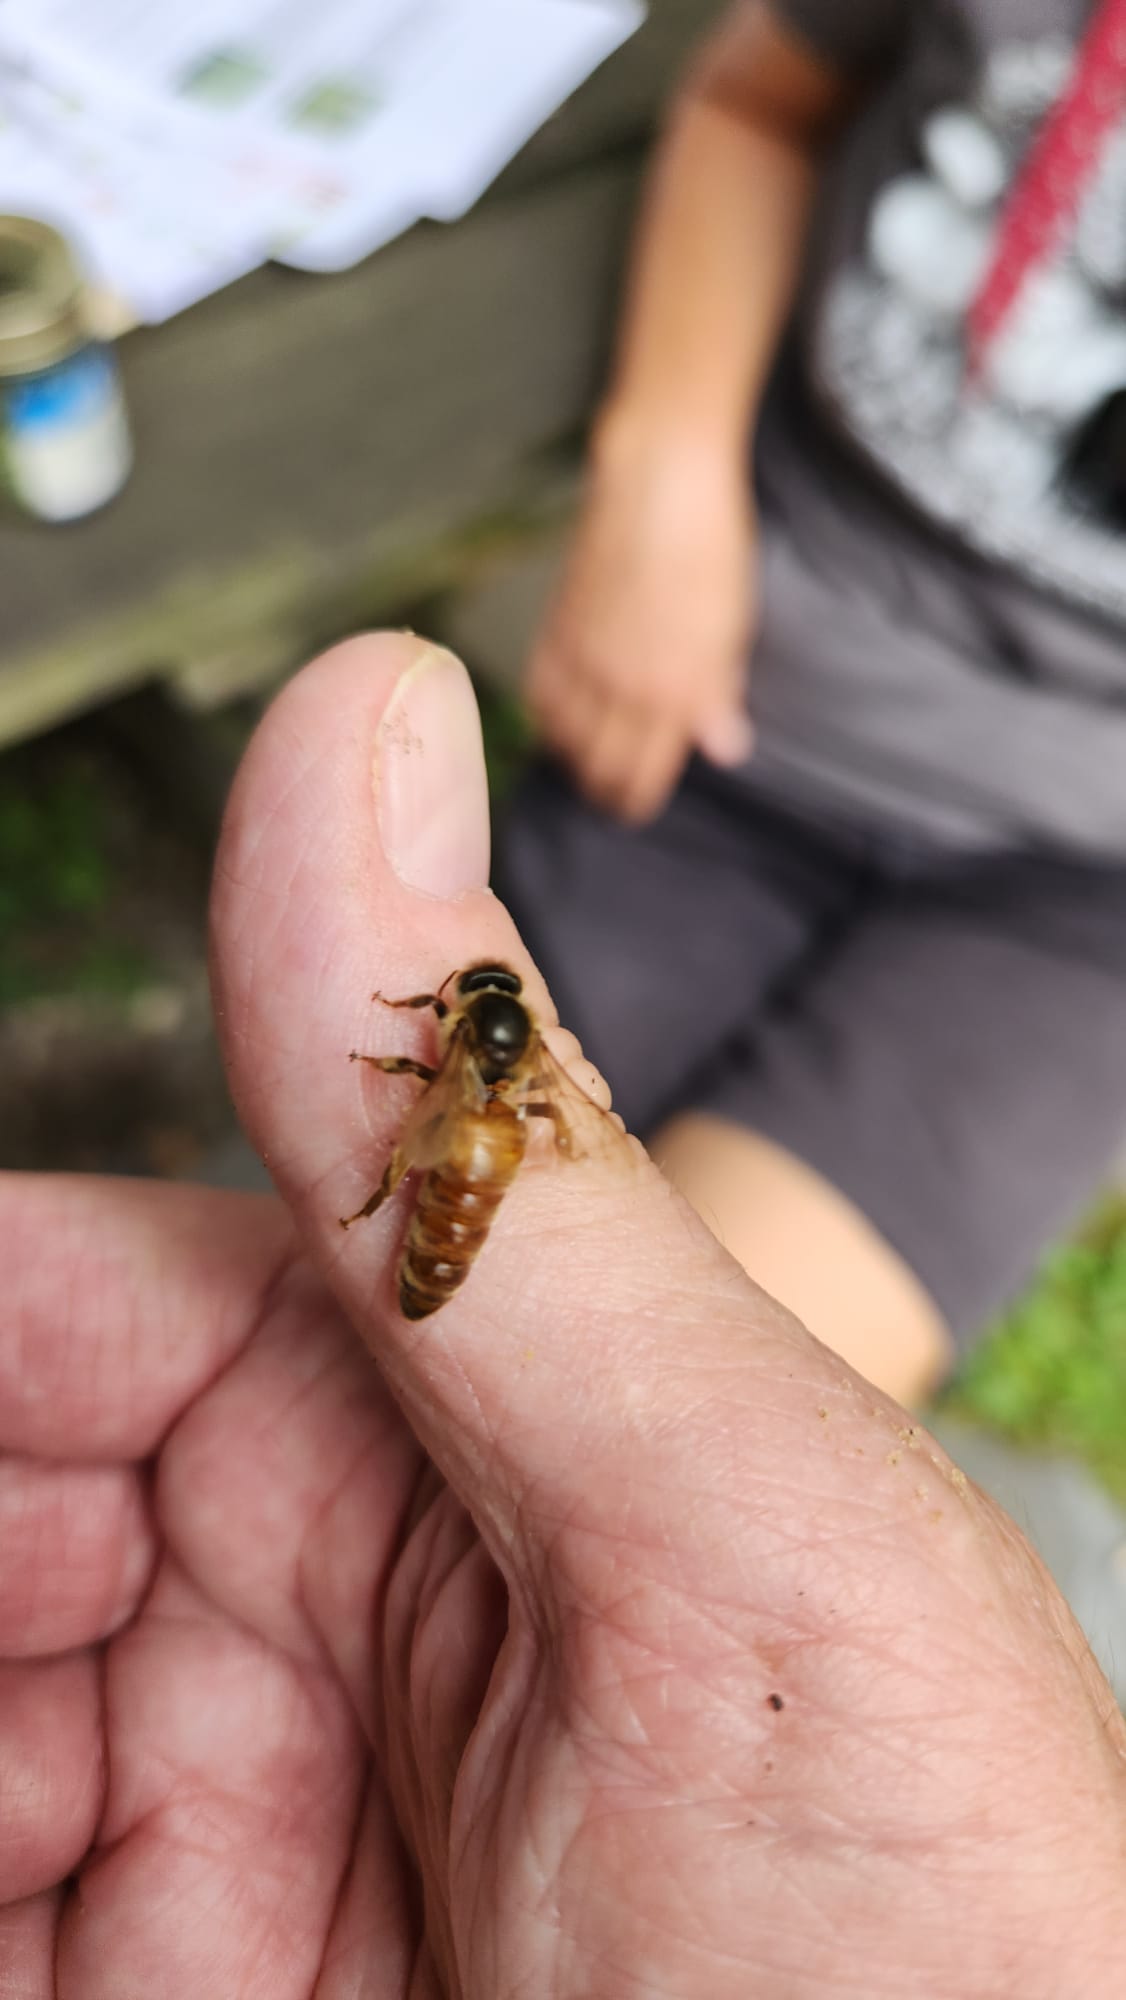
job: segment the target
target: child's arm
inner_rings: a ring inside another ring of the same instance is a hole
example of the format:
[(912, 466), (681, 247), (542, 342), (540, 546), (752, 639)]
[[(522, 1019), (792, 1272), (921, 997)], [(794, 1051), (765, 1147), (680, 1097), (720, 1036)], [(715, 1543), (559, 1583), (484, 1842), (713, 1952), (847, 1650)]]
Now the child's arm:
[(750, 746), (742, 688), (752, 619), (753, 533), (746, 446), (773, 355), (795, 291), (822, 145), (853, 100), (851, 88), (758, 0), (742, 0), (702, 53), (675, 103), (650, 187), (611, 389), (596, 427), (587, 496), (564, 582), (533, 658), (528, 697), (544, 732), (591, 796), (626, 819), (648, 819), (663, 807), (693, 747), (721, 762), (739, 760)]
[(648, 189), (602, 439), (609, 451), (613, 429), (694, 433), (695, 443), (741, 452), (796, 288), (821, 149), (853, 99), (847, 81), (825, 69), (759, 0), (741, 0), (697, 58), (674, 104)]

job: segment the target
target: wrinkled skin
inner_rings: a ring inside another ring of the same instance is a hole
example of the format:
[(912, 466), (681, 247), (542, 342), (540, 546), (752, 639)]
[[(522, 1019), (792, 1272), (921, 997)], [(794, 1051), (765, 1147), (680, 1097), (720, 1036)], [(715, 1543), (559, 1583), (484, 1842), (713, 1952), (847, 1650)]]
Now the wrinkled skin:
[(235, 791), (216, 876), (215, 990), (235, 1094), (285, 1200), (109, 1183), (11, 1178), (0, 1185), (7, 1285), (0, 1331), (0, 1774), (0, 1995), (112, 2000), (331, 2000), (673, 2000), (906, 2000), (1108, 2000), (1126, 1990), (1126, 1745), (1113, 1703), (1061, 1601), (1018, 1535), (902, 1412), (871, 1390), (753, 1287), (626, 1141), (586, 1164), (529, 1163), (458, 1301), (417, 1327), (396, 1314), (393, 1269), (411, 1191), (346, 1236), (336, 1222), (373, 1187), (415, 1084), (349, 1066), (349, 1048), (427, 1050), (428, 1019), (372, 1009), (370, 992), (414, 993), (475, 957), (527, 962), (503, 910), (483, 890), (488, 844), (471, 711), (456, 669), (432, 658), (392, 720), (373, 790), (380, 719), (418, 643), (384, 638), (340, 648), (289, 686), (258, 733)]

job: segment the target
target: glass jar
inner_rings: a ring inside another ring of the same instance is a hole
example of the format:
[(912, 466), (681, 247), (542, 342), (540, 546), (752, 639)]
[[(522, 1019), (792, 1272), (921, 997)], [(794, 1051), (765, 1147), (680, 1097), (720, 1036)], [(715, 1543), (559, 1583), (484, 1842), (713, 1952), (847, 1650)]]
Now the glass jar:
[(55, 229), (30, 218), (0, 214), (0, 473), (18, 504), (31, 515), (51, 523), (72, 520), (93, 512), (121, 491), (133, 462), (129, 428), (113, 350), (92, 338), (85, 321), (83, 280), (67, 243)]

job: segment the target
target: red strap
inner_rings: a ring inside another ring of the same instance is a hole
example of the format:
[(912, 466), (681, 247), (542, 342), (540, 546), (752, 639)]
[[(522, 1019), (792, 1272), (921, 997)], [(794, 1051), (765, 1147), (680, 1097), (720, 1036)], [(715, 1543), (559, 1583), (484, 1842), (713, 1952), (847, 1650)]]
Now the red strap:
[(1100, 0), (1078, 48), (1070, 80), (1042, 124), (1009, 194), (998, 225), (991, 262), (968, 317), (967, 337), (970, 371), (976, 374), (988, 347), (1005, 321), (1030, 273), (1048, 258), (1076, 211), (1085, 188), (1099, 162), (1104, 141), (1126, 105), (1126, 0)]

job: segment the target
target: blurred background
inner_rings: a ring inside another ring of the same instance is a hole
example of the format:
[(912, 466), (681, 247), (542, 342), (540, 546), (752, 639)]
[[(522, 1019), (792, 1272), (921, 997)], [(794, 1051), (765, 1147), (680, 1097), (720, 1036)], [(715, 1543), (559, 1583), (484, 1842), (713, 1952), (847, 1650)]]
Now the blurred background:
[[(50, 377), (65, 283), (24, 245), (22, 262), (0, 245), (0, 370), (6, 322), (25, 336), (0, 384), (13, 492), (0, 520), (0, 1152), (2, 1164), (186, 1175), (221, 1171), (232, 1128), (209, 1026), (202, 927), (211, 851), (229, 779), (257, 717), (282, 679), (324, 644), (365, 625), (408, 624), (461, 646), (479, 675), (498, 782), (520, 750), (521, 725), (509, 687), (562, 531), (612, 322), (617, 275), (652, 120), (705, 13), (694, 0), (662, 7), (640, 32), (635, 0), (334, 1), (318, 10), (252, 1), (192, 10), (191, 39), (173, 6), (6, 0), (0, 6), (0, 209), (54, 222), (87, 280), (83, 305), (116, 368), (132, 443), (132, 469), (80, 411), (57, 427), (52, 463), (10, 396)], [(293, 102), (317, 101), (345, 129), (294, 136), (249, 87), (273, 62)], [(383, 111), (379, 146), (350, 133), (344, 85)], [(301, 210), (302, 187), (326, 181), (328, 157), (343, 191)], [(165, 122), (186, 111), (183, 77), (196, 121), (166, 146)], [(188, 214), (180, 185), (187, 165), (201, 190)], [(263, 254), (279, 238), (296, 268)], [(482, 65), (499, 81), (484, 104)], [(431, 155), (447, 150), (437, 187)], [(250, 187), (232, 231), (230, 206)], [(27, 353), (28, 324), (45, 345)]]
[[(404, 623), (453, 645), (480, 688), (494, 790), (510, 784), (528, 742), (514, 688), (566, 537), (586, 423), (602, 376), (640, 172), (659, 109), (716, 0), (586, 0), (377, 0), (194, 8), (190, 23), (156, 0), (0, 0), (0, 210), (54, 224), (66, 248), (0, 226), (0, 390), (9, 494), (0, 521), (0, 1167), (152, 1174), (255, 1187), (265, 1179), (234, 1126), (210, 1025), (203, 926), (211, 855), (230, 775), (271, 692), (316, 649), (361, 626)], [(1034, 1529), (1113, 1672), (1126, 1652), (1126, 1201), (1113, 1189), (1079, 1242), (1060, 1246), (1034, 1291), (976, 1354), (937, 1417), (958, 1456)], [(66, 258), (84, 281), (78, 310)]]

